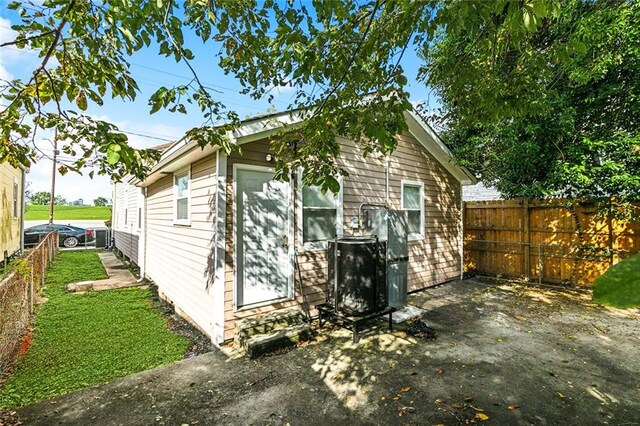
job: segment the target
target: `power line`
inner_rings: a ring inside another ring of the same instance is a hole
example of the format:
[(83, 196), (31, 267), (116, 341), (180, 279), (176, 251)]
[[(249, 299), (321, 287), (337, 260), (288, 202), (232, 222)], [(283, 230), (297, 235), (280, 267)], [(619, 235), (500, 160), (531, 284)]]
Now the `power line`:
[[(152, 67), (136, 63), (137, 62), (130, 62), (131, 65), (159, 73), (186, 80), (193, 80), (193, 77), (189, 77), (182, 75), (165, 71)], [(239, 89), (201, 81), (205, 88), (214, 88), (232, 92), (239, 95)], [(155, 85), (156, 84), (162, 86), (164, 83), (138, 77), (139, 78), (134, 77), (134, 80), (139, 81), (148, 81), (147, 85), (151, 84)], [(17, 52), (24, 52), (33, 55), (38, 55), (34, 50), (18, 49), (11, 47), (4, 47)], [(242, 103), (235, 101), (226, 101), (226, 103), (247, 107), (254, 107), (251, 105)], [(288, 105), (288, 103), (284, 101), (274, 99), (272, 102), (284, 105)]]
[(126, 134), (142, 137), (150, 139), (162, 141), (167, 142), (174, 142), (177, 140), (175, 139), (170, 139), (159, 137), (151, 136), (129, 131), (125, 131), (121, 129), (119, 131)]

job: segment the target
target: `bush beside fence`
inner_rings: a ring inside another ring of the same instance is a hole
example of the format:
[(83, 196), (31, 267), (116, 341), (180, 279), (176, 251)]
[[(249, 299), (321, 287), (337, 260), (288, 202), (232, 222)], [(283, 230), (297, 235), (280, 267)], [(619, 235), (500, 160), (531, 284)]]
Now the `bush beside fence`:
[(16, 261), (12, 271), (0, 282), (0, 377), (5, 373), (20, 351), (21, 343), (31, 323), (32, 315), (34, 311), (34, 300), (44, 282), (45, 273), (58, 250), (58, 234), (57, 231), (48, 234), (38, 245), (22, 258)]

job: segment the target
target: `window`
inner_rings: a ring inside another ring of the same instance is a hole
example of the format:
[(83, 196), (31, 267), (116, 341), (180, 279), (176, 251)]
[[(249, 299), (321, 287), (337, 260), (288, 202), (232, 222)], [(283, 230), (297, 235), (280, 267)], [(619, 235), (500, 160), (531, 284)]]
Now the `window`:
[(401, 204), (402, 210), (407, 211), (408, 229), (408, 239), (413, 240), (424, 239), (424, 185), (422, 182), (412, 181), (404, 181), (403, 179), (401, 188), (402, 206)]
[(304, 186), (302, 190), (302, 244), (325, 241), (334, 238), (339, 227), (338, 219), (340, 219), (338, 214), (339, 202), (339, 195), (334, 195), (330, 190), (323, 194), (320, 187), (312, 186)]
[(18, 218), (18, 211), (19, 205), (18, 207), (19, 190), (19, 186), (17, 178), (14, 178), (13, 189), (13, 218)]
[(189, 225), (189, 171), (187, 170), (182, 172), (174, 174), (174, 223), (178, 224)]

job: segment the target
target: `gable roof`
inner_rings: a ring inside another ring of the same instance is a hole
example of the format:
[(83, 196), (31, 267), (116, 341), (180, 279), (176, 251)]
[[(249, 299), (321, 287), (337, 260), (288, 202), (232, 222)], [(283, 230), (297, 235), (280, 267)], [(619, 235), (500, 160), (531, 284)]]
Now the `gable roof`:
[[(452, 154), (436, 133), (425, 121), (412, 111), (406, 111), (404, 115), (408, 125), (409, 131), (437, 161), (463, 185), (471, 185), (477, 182), (476, 178), (465, 168), (456, 164)], [(233, 143), (240, 145), (268, 137), (274, 134), (285, 125), (294, 126), (302, 122), (308, 113), (304, 110), (294, 110), (262, 115), (243, 120), (240, 125), (232, 131), (227, 132), (227, 136)], [(183, 138), (164, 149), (160, 161), (156, 164), (147, 178), (142, 182), (138, 183), (139, 186), (147, 186), (158, 180), (164, 175), (180, 169), (195, 161), (218, 151), (219, 147), (209, 146), (201, 148), (193, 141)]]

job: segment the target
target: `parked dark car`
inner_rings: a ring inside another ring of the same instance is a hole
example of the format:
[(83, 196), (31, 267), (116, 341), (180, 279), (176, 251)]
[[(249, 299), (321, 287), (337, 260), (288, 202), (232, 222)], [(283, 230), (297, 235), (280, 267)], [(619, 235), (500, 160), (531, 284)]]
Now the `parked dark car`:
[(26, 228), (24, 232), (24, 240), (25, 246), (33, 246), (38, 244), (42, 238), (52, 231), (57, 230), (59, 234), (59, 243), (61, 247), (72, 248), (84, 243), (93, 241), (95, 238), (93, 230), (70, 225), (50, 224), (43, 224)]

